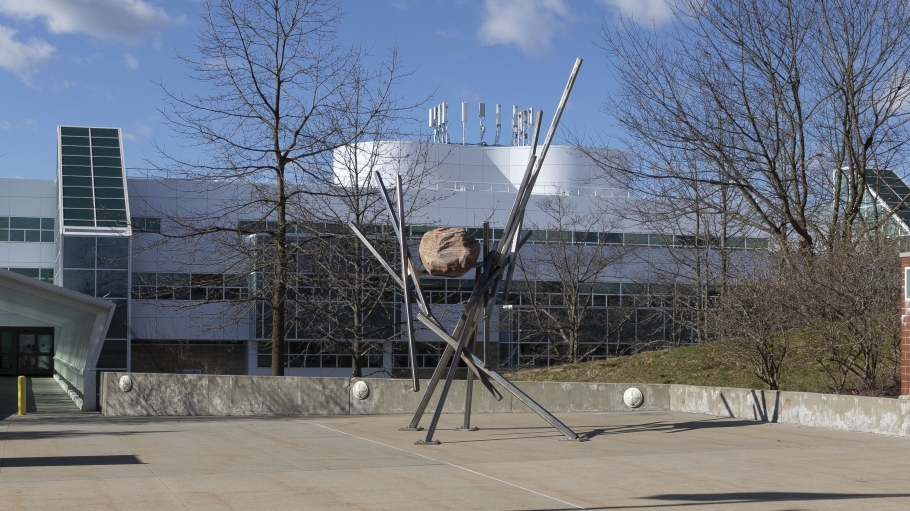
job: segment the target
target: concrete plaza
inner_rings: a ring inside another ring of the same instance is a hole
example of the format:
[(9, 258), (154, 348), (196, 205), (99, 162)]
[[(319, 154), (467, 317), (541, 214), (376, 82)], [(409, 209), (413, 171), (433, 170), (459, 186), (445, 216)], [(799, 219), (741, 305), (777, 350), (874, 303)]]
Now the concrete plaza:
[(560, 441), (557, 433), (532, 413), (475, 414), (473, 423), (482, 429), (473, 433), (456, 431), (462, 416), (444, 414), (437, 437), (444, 443), (437, 446), (413, 445), (422, 434), (396, 430), (410, 419), (401, 415), (274, 418), (103, 417), (96, 413), (36, 412), (22, 417), (8, 414), (0, 423), (0, 507), (4, 510), (85, 509), (163, 510), (178, 509), (459, 509), (540, 510), (571, 509), (908, 509), (910, 500), (906, 476), (910, 471), (910, 439), (719, 418), (675, 412), (562, 413), (559, 418), (591, 440), (584, 442)]

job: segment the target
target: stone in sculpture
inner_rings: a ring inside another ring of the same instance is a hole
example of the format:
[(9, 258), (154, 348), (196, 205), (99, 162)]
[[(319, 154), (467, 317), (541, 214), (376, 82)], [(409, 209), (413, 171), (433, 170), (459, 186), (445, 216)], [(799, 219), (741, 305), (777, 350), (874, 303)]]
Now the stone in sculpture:
[(429, 274), (435, 276), (458, 277), (463, 275), (474, 268), (480, 253), (480, 244), (462, 228), (438, 228), (424, 234), (419, 247), (420, 259)]

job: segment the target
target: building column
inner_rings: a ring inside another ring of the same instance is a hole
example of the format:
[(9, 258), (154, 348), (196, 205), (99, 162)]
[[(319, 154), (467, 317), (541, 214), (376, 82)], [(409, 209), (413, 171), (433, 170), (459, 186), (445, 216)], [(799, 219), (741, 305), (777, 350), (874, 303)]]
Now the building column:
[(901, 358), (900, 381), (900, 394), (902, 398), (906, 399), (910, 398), (910, 252), (905, 252), (900, 254), (902, 270), (902, 277), (901, 338)]

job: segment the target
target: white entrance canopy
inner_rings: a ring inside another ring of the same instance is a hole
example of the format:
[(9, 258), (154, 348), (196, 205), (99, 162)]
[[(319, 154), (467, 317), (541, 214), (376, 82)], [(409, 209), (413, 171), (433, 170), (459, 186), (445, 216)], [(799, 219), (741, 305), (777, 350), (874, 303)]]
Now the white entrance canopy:
[(96, 366), (115, 308), (114, 303), (60, 287), (8, 271), (0, 269), (0, 310), (60, 328), (53, 360), (55, 373), (69, 385), (74, 401), (85, 411), (96, 410)]

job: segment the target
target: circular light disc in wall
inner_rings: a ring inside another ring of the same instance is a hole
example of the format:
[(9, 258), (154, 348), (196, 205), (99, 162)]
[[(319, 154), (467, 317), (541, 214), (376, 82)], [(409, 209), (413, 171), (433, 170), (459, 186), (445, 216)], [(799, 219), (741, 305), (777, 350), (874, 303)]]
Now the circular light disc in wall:
[(370, 390), (366, 382), (361, 380), (354, 383), (352, 387), (352, 392), (355, 398), (359, 400), (364, 400), (369, 396)]
[(129, 375), (123, 375), (119, 380), (119, 386), (123, 392), (129, 392), (132, 387), (132, 381)]
[(643, 394), (638, 388), (633, 387), (626, 390), (623, 395), (623, 400), (626, 405), (631, 408), (637, 408), (643, 404)]

